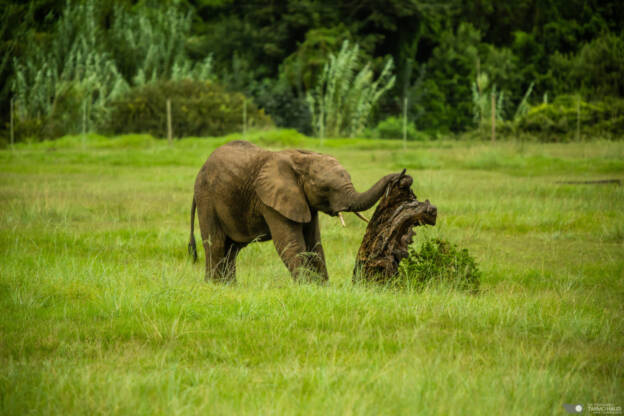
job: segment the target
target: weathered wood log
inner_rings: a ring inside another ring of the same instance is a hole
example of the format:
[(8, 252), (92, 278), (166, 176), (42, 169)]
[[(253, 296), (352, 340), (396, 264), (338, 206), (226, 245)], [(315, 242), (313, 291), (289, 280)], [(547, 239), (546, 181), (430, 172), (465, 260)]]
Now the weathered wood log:
[(604, 179), (602, 180), (598, 180), (576, 181), (558, 181), (555, 183), (562, 184), (570, 184), (591, 185), (597, 185), (610, 184), (621, 185), (621, 180), (619, 179)]
[(381, 199), (368, 225), (357, 255), (353, 277), (354, 282), (360, 279), (367, 281), (386, 282), (397, 274), (400, 261), (408, 255), (408, 247), (412, 240), (414, 233), (413, 227), (426, 224), (435, 225), (437, 214), (437, 208), (430, 204), (429, 200), (422, 202), (418, 201), (411, 188), (413, 181), (412, 176), (404, 175), (405, 169), (400, 177), (388, 185), (385, 196)]

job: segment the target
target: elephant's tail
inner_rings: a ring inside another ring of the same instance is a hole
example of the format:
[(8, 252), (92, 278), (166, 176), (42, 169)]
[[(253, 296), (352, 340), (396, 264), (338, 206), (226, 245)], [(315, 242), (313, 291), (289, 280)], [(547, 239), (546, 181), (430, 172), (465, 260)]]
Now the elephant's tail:
[(193, 259), (193, 263), (197, 261), (197, 252), (195, 239), (194, 234), (194, 222), (196, 207), (196, 203), (195, 198), (193, 198), (191, 210), (190, 233), (190, 238), (188, 248), (189, 255), (191, 255)]

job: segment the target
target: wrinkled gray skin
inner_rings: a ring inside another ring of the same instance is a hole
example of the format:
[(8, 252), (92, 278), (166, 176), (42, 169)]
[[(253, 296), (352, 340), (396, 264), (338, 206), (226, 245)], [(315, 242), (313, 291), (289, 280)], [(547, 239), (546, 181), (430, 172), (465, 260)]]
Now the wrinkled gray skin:
[(348, 173), (333, 156), (302, 150), (287, 150), (276, 152), (265, 150), (245, 141), (234, 141), (217, 148), (209, 157), (197, 175), (191, 214), (191, 231), (189, 251), (193, 257), (197, 258), (193, 229), (195, 208), (197, 212), (206, 259), (206, 280), (231, 282), (235, 280), (235, 259), (240, 250), (252, 241), (266, 241), (272, 239), (279, 255), (295, 280), (310, 272), (326, 282), (328, 277), (320, 234), (318, 211), (334, 216), (341, 212), (354, 212), (367, 210), (379, 200), (389, 182), (400, 174), (391, 174), (382, 178), (367, 191), (360, 194), (355, 190)]

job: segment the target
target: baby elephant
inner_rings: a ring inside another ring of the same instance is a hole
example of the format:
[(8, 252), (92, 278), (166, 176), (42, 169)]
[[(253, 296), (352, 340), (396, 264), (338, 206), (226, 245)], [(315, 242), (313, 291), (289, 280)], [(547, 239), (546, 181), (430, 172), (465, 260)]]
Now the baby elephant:
[(235, 281), (235, 259), (240, 250), (251, 242), (272, 240), (279, 255), (295, 280), (310, 272), (324, 282), (328, 280), (319, 227), (318, 211), (341, 217), (341, 212), (355, 212), (367, 210), (379, 200), (390, 181), (400, 174), (391, 174), (383, 177), (366, 192), (358, 193), (351, 182), (349, 173), (331, 156), (304, 150), (285, 150), (276, 152), (265, 150), (245, 141), (233, 141), (216, 149), (209, 157), (200, 170), (196, 178), (191, 213), (189, 252), (196, 261), (197, 255), (194, 234), (194, 217), (197, 210), (206, 260), (205, 279), (228, 282)]

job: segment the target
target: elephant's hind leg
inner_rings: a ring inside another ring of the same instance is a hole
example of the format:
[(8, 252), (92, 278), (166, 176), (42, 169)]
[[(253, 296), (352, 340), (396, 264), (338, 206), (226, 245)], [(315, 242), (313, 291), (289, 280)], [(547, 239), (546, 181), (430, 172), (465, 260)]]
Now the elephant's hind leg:
[(213, 278), (214, 280), (225, 283), (235, 283), (236, 279), (236, 259), (239, 252), (246, 244), (238, 243), (233, 241), (227, 237), (225, 238), (224, 255), (222, 260), (216, 265), (216, 269)]
[(214, 280), (219, 281), (223, 280), (223, 274), (224, 266), (227, 262), (226, 253), (226, 236), (219, 225), (213, 219), (203, 216), (204, 224), (201, 224), (201, 229), (202, 241), (205, 252), (205, 281), (209, 281)]

